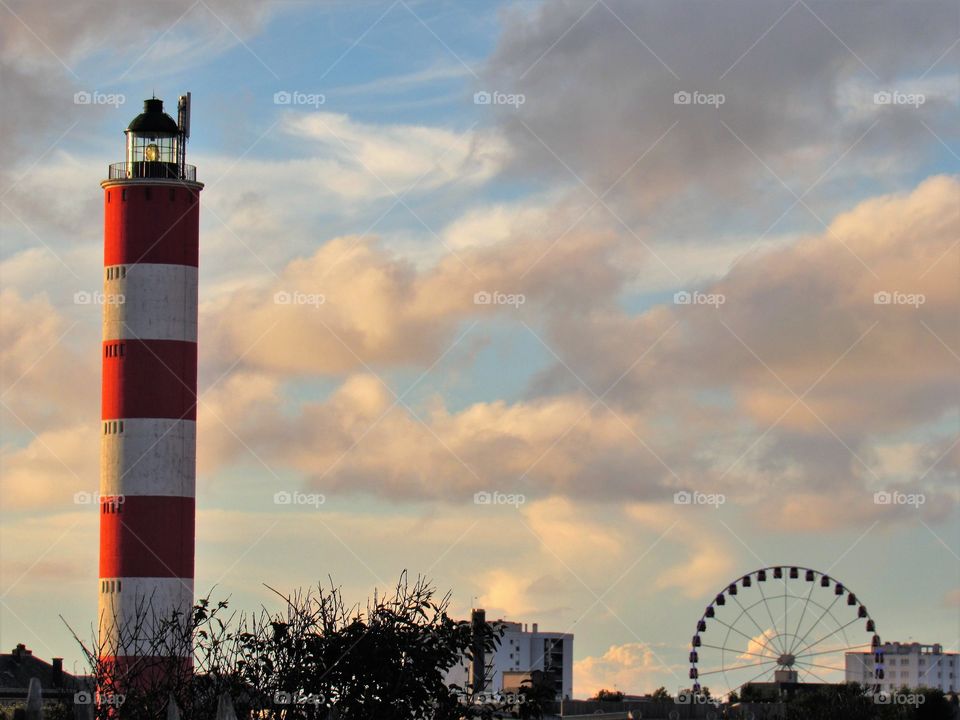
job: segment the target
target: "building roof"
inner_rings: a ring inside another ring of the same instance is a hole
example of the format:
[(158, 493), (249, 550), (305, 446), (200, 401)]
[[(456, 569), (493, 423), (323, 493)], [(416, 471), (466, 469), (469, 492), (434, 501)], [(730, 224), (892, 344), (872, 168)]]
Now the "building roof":
[(78, 686), (78, 678), (62, 671), (62, 659), (54, 658), (55, 663), (59, 659), (59, 674), (55, 669), (55, 665), (47, 662), (33, 655), (32, 651), (26, 648), (24, 644), (19, 644), (8, 654), (0, 654), (0, 688), (27, 688), (31, 678), (35, 677), (40, 681), (42, 689), (71, 688)]
[(144, 101), (144, 111), (134, 118), (127, 128), (127, 132), (148, 133), (154, 132), (166, 134), (178, 134), (180, 130), (175, 120), (163, 111), (163, 100), (153, 98)]

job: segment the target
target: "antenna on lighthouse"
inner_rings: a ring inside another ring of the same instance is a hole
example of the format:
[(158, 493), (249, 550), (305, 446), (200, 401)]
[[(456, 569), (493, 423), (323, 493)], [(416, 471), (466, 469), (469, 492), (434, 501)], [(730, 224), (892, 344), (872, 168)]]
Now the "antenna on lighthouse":
[(178, 103), (178, 113), (177, 124), (180, 136), (178, 143), (177, 159), (180, 177), (184, 177), (185, 169), (185, 146), (190, 134), (190, 115), (191, 93), (188, 92), (184, 95), (179, 96)]
[(179, 96), (178, 107), (178, 126), (184, 139), (188, 139), (190, 135), (190, 113), (191, 93), (188, 92), (184, 95)]

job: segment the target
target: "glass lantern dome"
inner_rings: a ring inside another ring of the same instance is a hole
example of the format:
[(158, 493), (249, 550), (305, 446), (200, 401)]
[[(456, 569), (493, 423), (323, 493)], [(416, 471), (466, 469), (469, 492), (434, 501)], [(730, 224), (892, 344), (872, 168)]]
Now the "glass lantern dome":
[(126, 139), (126, 177), (131, 178), (160, 178), (179, 179), (183, 177), (184, 135), (177, 122), (163, 111), (163, 101), (157, 98), (145, 99), (143, 112), (135, 117), (125, 131)]

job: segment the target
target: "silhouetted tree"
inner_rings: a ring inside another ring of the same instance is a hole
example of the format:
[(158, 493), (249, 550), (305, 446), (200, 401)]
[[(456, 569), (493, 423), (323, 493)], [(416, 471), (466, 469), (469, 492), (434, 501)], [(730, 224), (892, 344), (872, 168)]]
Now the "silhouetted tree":
[(621, 691), (616, 691), (604, 689), (600, 689), (592, 699), (593, 700), (604, 702), (619, 702), (623, 700), (625, 694)]
[[(203, 720), (214, 717), (219, 697), (226, 692), (233, 700), (238, 716), (280, 720), (362, 720), (487, 718), (513, 708), (501, 708), (484, 696), (482, 703), (474, 689), (446, 683), (448, 671), (479, 646), (487, 653), (495, 652), (504, 628), (490, 623), (475, 628), (470, 621), (455, 621), (448, 616), (449, 594), (438, 598), (432, 584), (421, 578), (411, 584), (404, 573), (391, 594), (375, 593), (364, 608), (346, 605), (338, 588), (332, 587), (278, 595), (284, 603), (283, 611), (247, 615), (229, 612), (227, 601), (199, 600), (190, 618), (175, 616), (163, 622), (142, 621), (139, 617), (113, 636), (83, 646), (100, 693), (94, 709), (97, 720), (145, 720), (165, 718), (168, 699), (173, 698), (186, 719)], [(108, 661), (130, 645), (156, 653), (154, 658), (119, 666)], [(179, 659), (193, 656), (193, 671), (170, 671), (185, 666)], [(538, 707), (531, 696), (530, 708)]]

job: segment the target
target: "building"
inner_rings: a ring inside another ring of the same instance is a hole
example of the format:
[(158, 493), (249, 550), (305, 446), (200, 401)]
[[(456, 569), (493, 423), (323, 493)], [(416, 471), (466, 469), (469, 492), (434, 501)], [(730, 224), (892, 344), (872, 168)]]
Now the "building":
[[(573, 691), (573, 633), (564, 633), (540, 631), (537, 622), (529, 626), (516, 622), (500, 620), (494, 622), (505, 629), (495, 654), (484, 658), (485, 676), (482, 683), (484, 692), (499, 693), (515, 692), (524, 681), (531, 679), (532, 673), (540, 671), (554, 683), (558, 700), (571, 698)], [(466, 660), (449, 671), (448, 681), (462, 686), (477, 685), (471, 681), (477, 673)], [(485, 617), (484, 610), (476, 609), (472, 612), (474, 622)]]
[[(957, 692), (960, 688), (960, 656), (956, 653), (945, 653), (940, 644), (926, 645), (918, 643), (907, 643), (893, 642), (882, 645), (882, 653), (866, 652), (848, 652), (845, 656), (845, 681), (868, 685), (878, 684), (881, 690), (897, 690), (903, 687), (913, 688), (922, 687), (939, 689), (945, 692)], [(880, 680), (874, 680), (874, 671), (878, 661), (882, 664), (884, 677)]]
[(185, 147), (189, 132), (189, 94), (180, 98), (177, 121), (164, 112), (162, 99), (146, 99), (143, 111), (126, 127), (126, 161), (109, 165), (108, 178), (101, 183), (104, 193), (104, 243), (100, 510), (99, 629), (104, 657), (122, 665), (130, 658), (156, 658), (166, 666), (190, 667), (188, 650), (150, 642), (160, 623), (169, 622), (176, 612), (191, 615), (194, 571), (199, 194), (203, 184), (196, 182), (196, 168), (185, 163)]
[(83, 686), (84, 679), (75, 677), (63, 671), (63, 658), (52, 658), (49, 663), (37, 657), (23, 644), (19, 644), (8, 654), (0, 654), (0, 705), (21, 702), (26, 698), (30, 680), (35, 677), (39, 682), (45, 697), (68, 699), (72, 701), (74, 692)]

